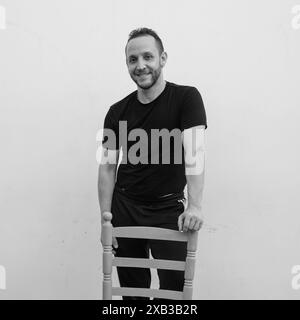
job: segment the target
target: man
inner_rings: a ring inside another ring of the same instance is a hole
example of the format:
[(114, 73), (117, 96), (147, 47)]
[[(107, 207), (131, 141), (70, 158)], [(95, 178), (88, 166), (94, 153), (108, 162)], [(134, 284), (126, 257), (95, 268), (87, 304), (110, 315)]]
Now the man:
[[(164, 80), (162, 70), (168, 60), (160, 37), (152, 30), (145, 27), (131, 31), (125, 50), (127, 68), (132, 79), (136, 84), (138, 89), (111, 106), (105, 118), (104, 125), (103, 156), (107, 161), (100, 163), (98, 184), (101, 213), (108, 211), (113, 213), (112, 223), (114, 227), (125, 226), (151, 226), (183, 231), (199, 230), (203, 222), (201, 206), (204, 178), (204, 132), (207, 127), (205, 111), (200, 93), (195, 87), (179, 85)], [(113, 240), (114, 254), (119, 257), (130, 257), (149, 258), (149, 248), (154, 259), (185, 260), (187, 251), (186, 244), (180, 242), (118, 238)], [(121, 287), (140, 287), (149, 288), (151, 283), (150, 269), (117, 267)], [(182, 291), (184, 283), (184, 273), (180, 271), (158, 270), (160, 289)], [(187, 183), (188, 203), (185, 207), (184, 189)], [(120, 147), (122, 149), (123, 157), (117, 171)], [(123, 297), (123, 299), (146, 299), (135, 297)], [(113, 133), (116, 139), (111, 139), (109, 133)], [(190, 63), (187, 58), (185, 62), (188, 68)], [(164, 133), (157, 138), (157, 133)]]

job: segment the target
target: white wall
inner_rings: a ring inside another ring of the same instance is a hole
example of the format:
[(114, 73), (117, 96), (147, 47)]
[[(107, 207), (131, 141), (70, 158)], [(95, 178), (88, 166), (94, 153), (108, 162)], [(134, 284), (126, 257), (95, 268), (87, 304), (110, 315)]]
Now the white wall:
[(169, 59), (164, 71), (166, 79), (176, 83), (196, 86), (202, 94), (208, 116), (206, 181), (203, 205), (207, 223), (200, 234), (194, 297), (198, 299), (249, 299), (300, 298), (300, 290), (292, 290), (292, 265), (300, 264), (300, 204), (298, 195), (300, 184), (299, 119), (300, 29), (293, 29), (291, 9), (300, 1), (253, 1), (247, 0), (184, 1), (134, 0), (130, 1), (68, 0), (0, 0), (6, 12), (6, 29), (0, 29), (0, 135), (1, 151), (0, 184), (0, 264), (6, 269), (6, 290), (0, 290), (0, 299), (99, 299), (101, 295), (101, 255), (99, 213), (97, 194), (96, 132), (100, 129), (109, 106), (135, 89), (125, 66), (124, 47), (129, 32), (136, 27), (147, 26), (156, 30), (163, 40)]

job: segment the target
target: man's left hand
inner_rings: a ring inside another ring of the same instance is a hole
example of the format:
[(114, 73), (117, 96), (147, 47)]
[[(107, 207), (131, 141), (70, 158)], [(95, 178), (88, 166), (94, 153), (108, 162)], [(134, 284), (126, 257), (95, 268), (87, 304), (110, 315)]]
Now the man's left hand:
[(199, 231), (201, 228), (203, 224), (203, 217), (202, 210), (199, 208), (192, 206), (188, 206), (184, 212), (178, 217), (178, 225), (179, 231), (185, 231), (183, 232), (192, 231)]

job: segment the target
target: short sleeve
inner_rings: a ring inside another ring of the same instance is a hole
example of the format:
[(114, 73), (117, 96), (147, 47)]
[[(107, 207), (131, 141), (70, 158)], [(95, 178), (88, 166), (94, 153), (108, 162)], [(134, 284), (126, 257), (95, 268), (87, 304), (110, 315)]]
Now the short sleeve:
[(103, 135), (102, 146), (105, 148), (112, 150), (118, 150), (119, 148), (119, 138), (118, 133), (119, 135), (118, 126), (118, 122), (114, 114), (112, 107), (111, 107), (107, 113), (104, 122), (103, 131)]
[(203, 102), (201, 95), (198, 90), (194, 87), (189, 87), (183, 98), (183, 101), (181, 106), (181, 110), (180, 127), (181, 131), (195, 126), (204, 125), (207, 129), (207, 123), (206, 114)]

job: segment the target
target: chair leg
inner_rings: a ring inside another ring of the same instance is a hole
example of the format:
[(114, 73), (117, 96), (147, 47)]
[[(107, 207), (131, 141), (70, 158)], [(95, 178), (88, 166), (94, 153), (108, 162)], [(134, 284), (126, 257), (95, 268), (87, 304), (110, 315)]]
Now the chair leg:
[(102, 233), (101, 238), (102, 236), (103, 254), (103, 300), (112, 300), (112, 244), (112, 223), (111, 225), (112, 214), (109, 212), (104, 212), (103, 214), (103, 218), (104, 222), (102, 226)]

